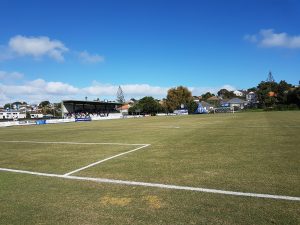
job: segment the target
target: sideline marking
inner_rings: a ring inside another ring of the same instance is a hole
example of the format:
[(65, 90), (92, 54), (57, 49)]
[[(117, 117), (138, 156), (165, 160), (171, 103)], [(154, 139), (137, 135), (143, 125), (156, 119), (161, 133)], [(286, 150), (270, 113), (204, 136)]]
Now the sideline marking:
[(74, 176), (68, 176), (56, 174), (43, 173), (12, 169), (0, 168), (0, 171), (11, 172), (25, 174), (38, 175), (36, 176), (54, 177), (75, 180), (91, 181), (101, 183), (121, 184), (133, 186), (154, 187), (165, 189), (170, 189), (202, 192), (220, 194), (238, 196), (254, 197), (258, 198), (277, 199), (295, 201), (300, 201), (300, 197), (285, 196), (281, 195), (261, 194), (255, 193), (239, 192), (229, 191), (214, 189), (203, 188), (183, 186), (173, 185), (154, 183), (140, 182), (132, 181), (120, 180), (101, 178), (84, 177)]
[(90, 164), (84, 167), (82, 167), (78, 169), (72, 171), (65, 174), (64, 175), (64, 176), (68, 176), (75, 173), (91, 167), (99, 164), (112, 159), (129, 153), (140, 150), (140, 149), (150, 146), (150, 144), (146, 144), (142, 146), (134, 149), (132, 150), (127, 151), (110, 157), (106, 158)]
[(174, 129), (172, 128), (177, 129), (181, 128), (178, 126), (177, 126), (158, 126), (158, 128), (165, 128)]
[(129, 146), (133, 146), (150, 145), (148, 144), (137, 144), (119, 143), (100, 143), (94, 142), (96, 143), (90, 142), (59, 142), (41, 141), (4, 141), (0, 140), (0, 143), (28, 143), (45, 144), (65, 144), (82, 145), (120, 145)]

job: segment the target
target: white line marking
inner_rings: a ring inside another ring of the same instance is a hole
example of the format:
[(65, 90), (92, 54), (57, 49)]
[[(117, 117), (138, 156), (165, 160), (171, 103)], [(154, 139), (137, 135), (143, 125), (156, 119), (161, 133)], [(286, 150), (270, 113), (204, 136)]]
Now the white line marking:
[(36, 176), (54, 177), (74, 180), (78, 180), (91, 181), (101, 183), (105, 183), (118, 184), (136, 186), (151, 187), (155, 187), (165, 189), (181, 190), (201, 192), (221, 194), (228, 195), (238, 196), (253, 197), (260, 198), (275, 199), (295, 201), (300, 201), (300, 197), (286, 196), (281, 195), (261, 194), (255, 193), (239, 192), (229, 191), (214, 189), (203, 188), (183, 186), (154, 183), (140, 182), (133, 181), (119, 180), (100, 178), (85, 177), (73, 176), (68, 176), (56, 174), (43, 173), (12, 169), (0, 168), (0, 171), (11, 172), (25, 174), (38, 175)]
[(147, 144), (137, 144), (119, 143), (99, 143), (95, 142), (95, 143), (90, 142), (84, 143), (86, 142), (59, 142), (41, 141), (1, 141), (0, 139), (0, 143), (28, 143), (45, 144), (65, 144), (82, 145), (119, 145), (130, 146), (134, 146), (149, 145)]
[(64, 176), (68, 176), (75, 173), (91, 167), (99, 164), (104, 162), (115, 158), (132, 152), (137, 151), (143, 148), (150, 146), (150, 144), (146, 144), (142, 146), (122, 153), (115, 155), (93, 163), (86, 166), (64, 174)]
[(157, 128), (165, 128), (174, 129), (172, 128), (178, 129), (181, 127), (177, 126), (157, 126)]

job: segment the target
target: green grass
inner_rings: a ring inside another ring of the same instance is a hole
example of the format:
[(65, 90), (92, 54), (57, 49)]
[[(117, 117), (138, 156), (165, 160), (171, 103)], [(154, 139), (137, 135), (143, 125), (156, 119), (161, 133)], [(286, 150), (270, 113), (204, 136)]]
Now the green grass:
[[(0, 141), (11, 140), (52, 141), (140, 143), (151, 144), (149, 147), (111, 160), (79, 172), (73, 175), (170, 184), (247, 192), (262, 193), (279, 195), (300, 196), (300, 151), (300, 111), (289, 111), (287, 112), (266, 112), (233, 114), (202, 115), (175, 117), (152, 117), (148, 118), (37, 126), (0, 128)], [(147, 187), (139, 187), (52, 178), (6, 172), (0, 172), (0, 224), (300, 224), (300, 202), (242, 197), (186, 191), (167, 190)], [(61, 174), (116, 154), (135, 148), (131, 146), (116, 146), (96, 145), (86, 146), (77, 145), (6, 143), (1, 142), (0, 147), (0, 167)]]
[(2, 168), (7, 168), (40, 172), (63, 174), (88, 165), (96, 161), (104, 159), (110, 156), (114, 155), (133, 149), (133, 146), (105, 145), (76, 145), (53, 143), (49, 144), (33, 143), (1, 143), (1, 148), (2, 148), (0, 156), (0, 164)]

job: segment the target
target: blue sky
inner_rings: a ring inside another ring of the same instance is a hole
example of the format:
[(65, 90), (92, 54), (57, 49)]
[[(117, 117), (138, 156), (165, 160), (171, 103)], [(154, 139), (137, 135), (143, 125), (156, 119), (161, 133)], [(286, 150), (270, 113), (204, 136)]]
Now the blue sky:
[(0, 8), (0, 105), (10, 101), (23, 100), (30, 102), (37, 102), (48, 99), (55, 102), (65, 98), (81, 99), (87, 96), (91, 99), (97, 98), (114, 100), (118, 86), (121, 85), (127, 98), (151, 95), (158, 98), (165, 97), (167, 88), (183, 85), (189, 87), (195, 96), (207, 91), (215, 92), (224, 87), (231, 89), (244, 89), (255, 86), (262, 80), (265, 80), (270, 69), (277, 81), (284, 80), (293, 84), (298, 84), (300, 77), (300, 0), (230, 0), (226, 1), (208, 0), (183, 0), (179, 1), (157, 0), (63, 1), (25, 1), (1, 0)]

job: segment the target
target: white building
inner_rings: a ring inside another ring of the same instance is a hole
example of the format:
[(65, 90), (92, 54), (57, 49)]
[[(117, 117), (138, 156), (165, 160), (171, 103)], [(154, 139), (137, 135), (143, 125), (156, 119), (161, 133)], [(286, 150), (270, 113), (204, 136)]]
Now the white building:
[(37, 118), (43, 118), (44, 115), (40, 113), (31, 113), (30, 116), (30, 118), (34, 119)]
[(116, 109), (119, 111), (121, 112), (119, 113), (128, 114), (128, 111), (131, 106), (129, 105), (131, 104), (124, 104), (126, 105), (122, 105), (122, 106)]
[(236, 107), (240, 109), (244, 109), (245, 105), (247, 105), (247, 101), (242, 100), (242, 99), (236, 98), (234, 98), (230, 99), (230, 100), (226, 102), (232, 110), (233, 109)]
[(253, 92), (249, 92), (246, 96), (246, 98), (247, 102), (252, 103), (256, 103), (257, 101), (257, 97), (255, 93)]
[(0, 119), (22, 119), (26, 118), (26, 114), (24, 113), (19, 112), (19, 111), (12, 110), (10, 111), (1, 111), (0, 114)]
[(244, 95), (242, 91), (236, 90), (233, 92), (236, 96), (241, 97)]

